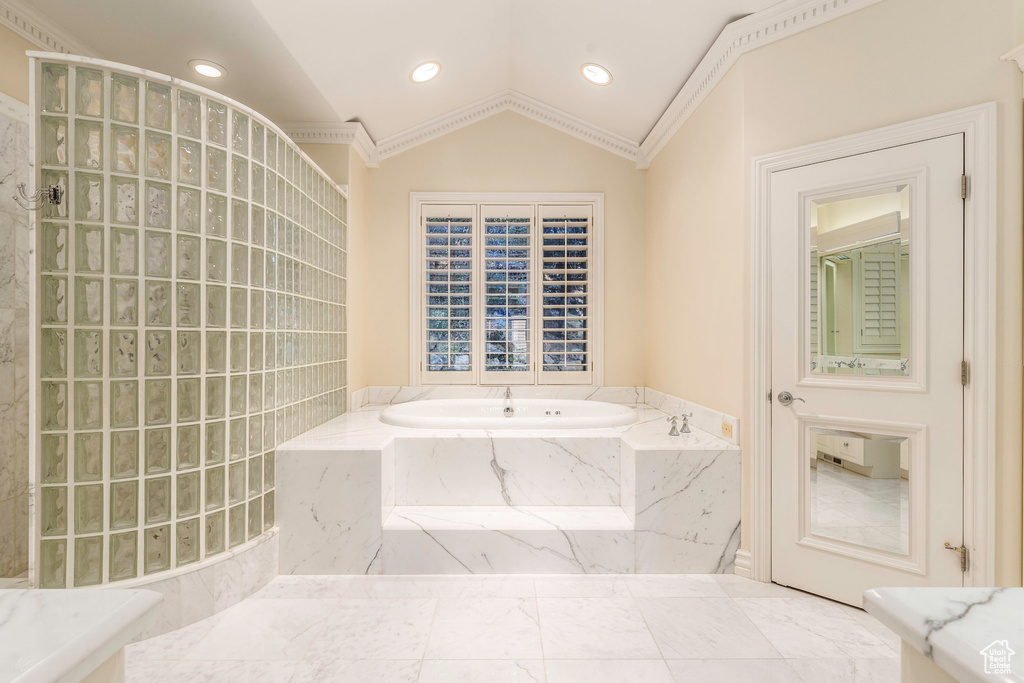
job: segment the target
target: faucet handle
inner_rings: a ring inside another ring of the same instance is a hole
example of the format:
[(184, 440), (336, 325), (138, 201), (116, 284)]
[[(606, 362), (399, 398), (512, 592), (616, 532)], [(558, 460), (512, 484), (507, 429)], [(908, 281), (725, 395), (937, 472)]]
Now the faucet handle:
[(693, 416), (692, 410), (690, 413), (686, 413), (681, 415), (682, 420), (681, 433), (691, 433), (689, 425), (689, 418)]
[[(678, 416), (671, 415), (666, 418), (667, 421), (671, 422), (671, 426), (669, 436), (679, 436), (680, 434), (677, 424)], [(684, 425), (685, 428), (685, 422)]]

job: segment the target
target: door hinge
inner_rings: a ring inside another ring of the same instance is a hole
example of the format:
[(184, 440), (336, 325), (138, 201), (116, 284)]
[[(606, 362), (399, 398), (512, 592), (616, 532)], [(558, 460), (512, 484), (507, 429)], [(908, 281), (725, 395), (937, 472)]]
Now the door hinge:
[(961, 362), (961, 382), (963, 386), (967, 386), (970, 380), (970, 365), (966, 360)]
[(968, 196), (968, 177), (966, 174), (962, 174), (961, 179), (961, 193), (962, 199), (966, 199)]
[(967, 572), (969, 568), (969, 549), (964, 545), (952, 546), (949, 542), (944, 543), (944, 548), (956, 552), (960, 557), (961, 572)]

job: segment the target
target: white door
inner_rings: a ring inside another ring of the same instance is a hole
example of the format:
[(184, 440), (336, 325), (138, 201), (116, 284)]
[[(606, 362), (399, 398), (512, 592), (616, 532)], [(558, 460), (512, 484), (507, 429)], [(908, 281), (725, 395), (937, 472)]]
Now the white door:
[(944, 548), (946, 542), (958, 549), (963, 543), (963, 203), (961, 191), (964, 140), (957, 134), (773, 173), (770, 192), (772, 407), (772, 581), (859, 606), (863, 590), (881, 586), (960, 586), (963, 582), (960, 553)]

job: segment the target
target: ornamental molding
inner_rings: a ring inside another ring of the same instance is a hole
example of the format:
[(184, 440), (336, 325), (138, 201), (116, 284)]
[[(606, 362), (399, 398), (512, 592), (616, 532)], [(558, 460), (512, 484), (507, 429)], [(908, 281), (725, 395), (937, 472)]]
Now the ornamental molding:
[(91, 57), (100, 57), (98, 53), (74, 37), (49, 19), (32, 9), (21, 0), (0, 0), (0, 23), (35, 45), (47, 51)]
[(364, 126), (358, 122), (347, 122), (345, 123), (297, 123), (283, 124), (282, 128), (293, 141), (298, 144), (312, 143), (317, 144), (346, 144), (352, 147), (368, 167), (377, 168), (379, 164), (377, 147), (366, 131)]

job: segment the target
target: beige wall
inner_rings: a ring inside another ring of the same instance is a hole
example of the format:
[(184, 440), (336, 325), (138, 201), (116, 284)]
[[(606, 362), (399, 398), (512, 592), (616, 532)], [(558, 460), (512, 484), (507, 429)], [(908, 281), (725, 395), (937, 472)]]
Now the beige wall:
[[(1021, 168), (1022, 162), (1021, 75), (1015, 66), (998, 58), (1016, 44), (1020, 15), (1016, 0), (987, 0), (983, 4), (956, 0), (886, 0), (881, 3), (745, 55), (654, 162), (648, 175), (648, 291), (666, 288), (674, 292), (696, 291), (701, 282), (717, 282), (724, 292), (705, 287), (721, 304), (693, 306), (694, 315), (650, 315), (647, 319), (647, 385), (747, 418), (749, 414), (749, 256), (751, 160), (756, 156), (989, 101), (999, 103), (998, 216), (997, 428), (996, 575), (998, 583), (1021, 585), (1021, 417), (1022, 315)], [(658, 255), (688, 246), (706, 250), (707, 257), (690, 261), (692, 271)], [(744, 463), (744, 521), (749, 519), (749, 463)], [(720, 149), (722, 159), (709, 163), (708, 150)], [(662, 339), (678, 340), (681, 349), (657, 341)], [(680, 202), (679, 193), (702, 201)], [(719, 239), (732, 245), (730, 249), (716, 248)], [(667, 218), (672, 226), (656, 225)], [(740, 202), (742, 217), (733, 205)]]
[(40, 49), (6, 27), (0, 25), (0, 92), (27, 104), (29, 100), (29, 76), (28, 59), (24, 52)]
[(404, 385), (409, 383), (409, 273), (410, 191), (514, 192), (605, 192), (605, 385), (637, 385), (643, 381), (644, 358), (643, 237), (645, 209), (645, 172), (636, 170), (635, 164), (542, 124), (507, 111), (385, 160), (369, 173), (370, 226), (366, 244), (367, 293), (364, 326), (368, 337), (365, 347), (366, 383), (370, 385)]

